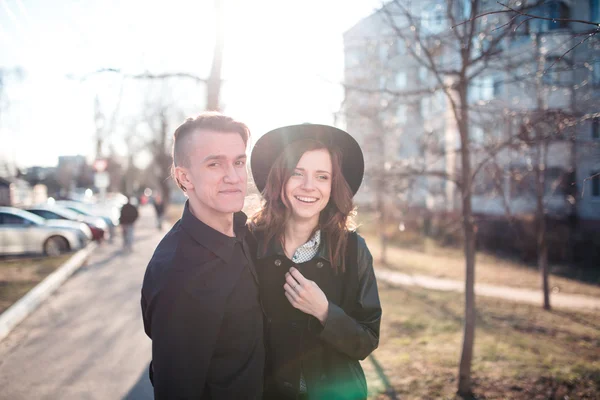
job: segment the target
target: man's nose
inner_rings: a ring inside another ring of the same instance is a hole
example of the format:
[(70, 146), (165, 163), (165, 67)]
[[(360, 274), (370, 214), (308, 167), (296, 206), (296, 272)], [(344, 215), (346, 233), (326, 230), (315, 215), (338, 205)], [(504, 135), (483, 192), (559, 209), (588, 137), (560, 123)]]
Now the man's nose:
[(236, 184), (240, 182), (241, 180), (238, 169), (236, 169), (234, 165), (229, 165), (226, 171), (224, 178), (225, 182), (232, 184)]

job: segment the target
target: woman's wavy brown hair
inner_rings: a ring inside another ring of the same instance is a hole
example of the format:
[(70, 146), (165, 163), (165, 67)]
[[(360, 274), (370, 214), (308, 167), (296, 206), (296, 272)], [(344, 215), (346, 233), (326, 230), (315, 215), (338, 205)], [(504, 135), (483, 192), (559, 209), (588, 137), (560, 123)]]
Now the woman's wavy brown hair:
[(305, 139), (289, 144), (276, 159), (269, 173), (262, 195), (263, 199), (261, 208), (252, 218), (253, 229), (264, 235), (264, 247), (260, 250), (264, 253), (272, 240), (279, 240), (285, 246), (284, 239), (285, 226), (290, 215), (289, 208), (285, 205), (290, 203), (286, 197), (284, 188), (291, 176), (302, 156), (305, 152), (324, 149), (329, 152), (332, 162), (332, 184), (330, 200), (320, 214), (318, 223), (311, 235), (320, 229), (322, 237), (328, 244), (329, 251), (328, 255), (332, 266), (337, 273), (339, 263), (341, 267), (341, 271), (345, 271), (345, 254), (347, 242), (347, 232), (354, 229), (353, 217), (355, 213), (352, 199), (353, 194), (341, 170), (342, 154), (336, 149), (328, 148), (324, 143), (311, 139)]

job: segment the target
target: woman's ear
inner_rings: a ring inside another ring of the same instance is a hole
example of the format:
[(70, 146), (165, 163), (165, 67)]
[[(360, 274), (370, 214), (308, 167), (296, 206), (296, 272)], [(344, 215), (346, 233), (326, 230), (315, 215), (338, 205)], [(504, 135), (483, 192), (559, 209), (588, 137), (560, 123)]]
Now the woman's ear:
[(187, 191), (194, 189), (194, 186), (191, 180), (189, 175), (189, 171), (186, 168), (182, 167), (175, 167), (175, 176), (177, 180), (186, 190)]

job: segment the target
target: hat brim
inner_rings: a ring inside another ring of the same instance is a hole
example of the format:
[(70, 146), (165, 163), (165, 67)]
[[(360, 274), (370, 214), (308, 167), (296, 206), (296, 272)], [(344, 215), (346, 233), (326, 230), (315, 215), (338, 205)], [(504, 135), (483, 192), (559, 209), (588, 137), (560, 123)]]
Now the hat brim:
[(272, 130), (260, 137), (253, 148), (251, 155), (251, 168), (253, 177), (258, 190), (262, 193), (264, 189), (269, 172), (276, 159), (288, 145), (303, 139), (314, 139), (333, 149), (337, 149), (342, 155), (341, 165), (342, 173), (354, 195), (356, 194), (362, 182), (364, 171), (364, 160), (362, 150), (354, 138), (345, 131), (331, 126), (314, 124), (303, 124), (282, 127)]

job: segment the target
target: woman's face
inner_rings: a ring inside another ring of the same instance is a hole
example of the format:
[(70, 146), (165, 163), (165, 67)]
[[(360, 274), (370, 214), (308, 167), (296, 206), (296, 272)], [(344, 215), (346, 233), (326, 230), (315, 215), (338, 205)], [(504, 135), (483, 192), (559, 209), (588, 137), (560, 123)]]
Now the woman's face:
[(331, 192), (332, 178), (332, 161), (329, 152), (325, 149), (308, 151), (303, 154), (291, 176), (284, 188), (288, 206), (291, 212), (292, 218), (298, 221), (303, 220), (314, 221), (315, 225), (318, 223), (319, 215), (329, 202)]

